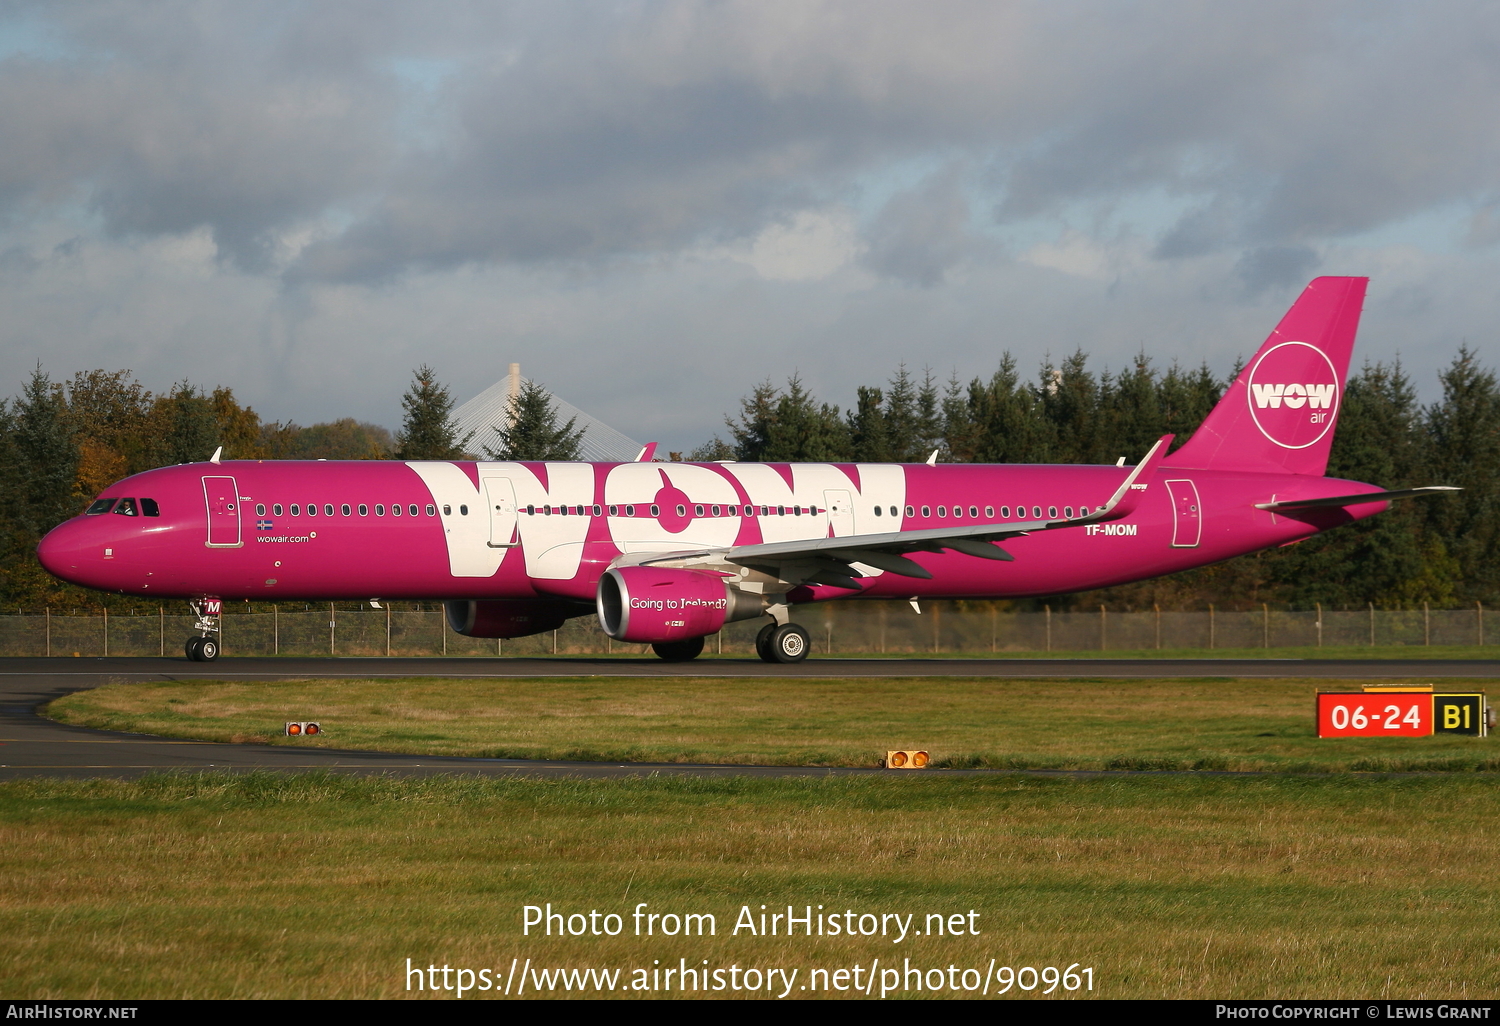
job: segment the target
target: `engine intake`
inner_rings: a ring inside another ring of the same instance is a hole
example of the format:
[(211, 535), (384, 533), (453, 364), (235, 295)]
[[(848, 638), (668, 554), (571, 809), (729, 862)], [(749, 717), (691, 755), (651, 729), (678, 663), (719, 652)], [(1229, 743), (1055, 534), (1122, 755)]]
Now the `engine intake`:
[(454, 632), (465, 636), (485, 638), (516, 638), (545, 632), (558, 628), (568, 619), (586, 613), (587, 607), (573, 602), (517, 599), (513, 600), (448, 600), (444, 604), (448, 625)]
[(643, 643), (661, 643), (700, 637), (717, 632), (724, 623), (761, 616), (765, 607), (764, 598), (737, 590), (718, 574), (697, 570), (643, 566), (612, 567), (600, 579), (597, 595), (598, 618), (605, 633), (616, 640)]

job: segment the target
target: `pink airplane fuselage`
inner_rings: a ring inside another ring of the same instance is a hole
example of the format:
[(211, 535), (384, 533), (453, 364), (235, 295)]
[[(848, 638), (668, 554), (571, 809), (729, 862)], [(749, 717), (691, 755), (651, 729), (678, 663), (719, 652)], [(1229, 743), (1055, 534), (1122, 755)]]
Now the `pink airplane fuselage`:
[[(229, 461), (175, 466), (134, 475), (106, 489), (100, 498), (134, 498), (137, 516), (111, 512), (75, 517), (48, 534), (39, 552), (45, 566), (60, 577), (97, 589), (165, 599), (211, 596), (252, 600), (565, 598), (593, 603), (601, 574), (621, 555), (1079, 516), (1104, 504), (1131, 470), (1113, 466), (1006, 465), (360, 462)], [(952, 552), (911, 554), (933, 577), (926, 580), (872, 570), (860, 582), (867, 597), (1016, 597), (1058, 594), (1144, 580), (1298, 540), (1385, 510), (1388, 502), (1271, 512), (1256, 504), (1380, 491), (1377, 486), (1302, 474), (1173, 468), (1170, 455), (1145, 487), (1138, 507), (1122, 520), (1034, 533), (1004, 542), (1014, 562), (999, 562)], [(851, 597), (844, 588), (815, 584), (795, 589), (794, 602)], [(159, 516), (140, 515), (141, 499), (154, 499)]]

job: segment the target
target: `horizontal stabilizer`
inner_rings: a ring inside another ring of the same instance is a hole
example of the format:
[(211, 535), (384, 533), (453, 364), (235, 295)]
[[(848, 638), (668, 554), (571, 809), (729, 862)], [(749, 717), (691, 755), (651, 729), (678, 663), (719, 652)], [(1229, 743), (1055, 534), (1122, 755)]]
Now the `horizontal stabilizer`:
[(1342, 507), (1403, 498), (1445, 494), (1458, 491), (1463, 489), (1453, 486), (1427, 486), (1413, 489), (1377, 492), (1331, 497), (1281, 501), (1257, 504), (1255, 508), (1271, 511), (1277, 511), (1323, 507)]

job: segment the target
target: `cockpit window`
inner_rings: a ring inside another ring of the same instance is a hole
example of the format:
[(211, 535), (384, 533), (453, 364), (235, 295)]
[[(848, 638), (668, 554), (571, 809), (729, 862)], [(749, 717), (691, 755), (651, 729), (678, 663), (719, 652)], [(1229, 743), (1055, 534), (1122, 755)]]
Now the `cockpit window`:
[(143, 515), (149, 517), (158, 517), (160, 513), (159, 507), (157, 501), (151, 498), (142, 498), (140, 501), (140, 508)]
[(85, 514), (91, 516), (106, 513), (111, 509), (117, 500), (113, 498), (103, 498), (96, 500), (87, 510)]
[(113, 511), (116, 515), (133, 516), (138, 515), (136, 500), (133, 498), (122, 498)]

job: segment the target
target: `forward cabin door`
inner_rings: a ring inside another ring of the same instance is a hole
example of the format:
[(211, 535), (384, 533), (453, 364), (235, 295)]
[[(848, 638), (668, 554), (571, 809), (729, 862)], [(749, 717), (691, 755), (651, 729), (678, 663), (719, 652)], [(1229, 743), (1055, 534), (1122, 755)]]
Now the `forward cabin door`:
[(517, 504), (512, 479), (496, 476), (484, 476), (482, 480), (490, 521), (490, 535), (487, 545), (492, 548), (508, 548), (517, 544)]
[(850, 492), (846, 490), (825, 490), (824, 494), (832, 537), (843, 537), (855, 534), (854, 511)]
[(239, 501), (236, 479), (230, 476), (204, 476), (202, 480), (207, 511), (207, 547), (238, 547), (242, 546)]
[(1199, 497), (1194, 483), (1190, 480), (1169, 480), (1165, 483), (1171, 497), (1174, 509), (1174, 530), (1172, 547), (1198, 547), (1201, 537), (1201, 522)]

